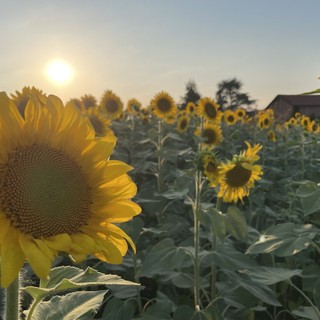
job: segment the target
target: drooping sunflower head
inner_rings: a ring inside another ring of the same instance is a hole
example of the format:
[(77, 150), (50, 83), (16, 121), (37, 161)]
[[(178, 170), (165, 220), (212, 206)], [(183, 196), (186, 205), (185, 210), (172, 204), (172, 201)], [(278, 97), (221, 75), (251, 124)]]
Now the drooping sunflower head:
[(212, 121), (217, 123), (221, 121), (222, 114), (219, 110), (219, 106), (213, 99), (206, 97), (201, 99), (200, 98), (199, 104), (197, 110), (199, 115), (204, 117), (207, 120)]
[(127, 102), (127, 106), (126, 111), (130, 114), (136, 115), (138, 114), (140, 110), (142, 105), (141, 104), (137, 99), (133, 98)]
[(181, 116), (178, 121), (177, 126), (177, 130), (179, 133), (183, 133), (186, 132), (189, 126), (189, 121), (190, 121), (189, 117), (185, 116)]
[(82, 104), (82, 108), (84, 111), (89, 109), (94, 108), (97, 106), (97, 100), (93, 95), (89, 94), (84, 94), (80, 99)]
[(150, 105), (151, 108), (153, 113), (159, 118), (165, 119), (166, 117), (171, 116), (175, 116), (177, 111), (177, 108), (173, 98), (166, 92), (163, 91), (155, 95), (155, 97), (151, 100)]
[(113, 135), (113, 131), (110, 127), (111, 121), (107, 118), (99, 113), (97, 109), (93, 108), (90, 108), (84, 115), (89, 119), (90, 123), (95, 131), (95, 135), (99, 137), (106, 136), (106, 135), (110, 136)]
[(108, 118), (112, 119), (116, 119), (120, 117), (122, 113), (123, 109), (123, 104), (120, 98), (114, 93), (110, 90), (107, 90), (103, 95), (98, 108), (99, 112), (106, 115)]
[(225, 110), (224, 113), (224, 120), (227, 124), (228, 125), (230, 126), (235, 124), (238, 120), (238, 118), (237, 113), (231, 110)]
[(120, 263), (128, 248), (127, 241), (134, 247), (131, 239), (116, 224), (129, 220), (140, 212), (141, 208), (130, 200), (136, 193), (136, 187), (127, 174), (131, 167), (120, 161), (108, 160), (115, 145), (115, 137), (111, 135), (98, 138), (89, 122), (77, 109), (70, 105), (64, 107), (60, 99), (54, 96), (48, 96), (46, 106), (41, 106), (36, 99), (27, 104), (24, 119), (5, 93), (0, 93), (0, 142), (2, 147), (0, 161), (0, 244), (1, 266), (1, 285), (6, 288), (17, 276), (25, 261), (29, 262), (35, 274), (42, 278), (46, 278), (50, 270), (53, 260), (61, 252), (68, 253), (76, 262), (85, 259), (87, 255), (92, 254), (105, 261), (112, 263)]
[(202, 131), (199, 127), (196, 131), (195, 134), (200, 137), (204, 139), (204, 143), (203, 141), (204, 146), (211, 148), (215, 146), (219, 145), (222, 139), (222, 131), (219, 125), (212, 123), (208, 123), (203, 126)]
[(232, 160), (220, 166), (219, 171), (221, 175), (220, 188), (219, 192), (217, 196), (223, 199), (224, 202), (237, 202), (240, 198), (241, 202), (244, 197), (249, 195), (249, 190), (254, 187), (254, 183), (261, 178), (262, 173), (262, 169), (260, 165), (254, 165), (254, 162), (260, 157), (256, 154), (261, 148), (261, 146), (255, 146), (252, 148), (248, 144), (248, 150), (243, 152), (239, 155), (235, 155)]
[(42, 91), (34, 87), (24, 87), (21, 92), (15, 90), (16, 94), (11, 94), (11, 98), (18, 110), (22, 117), (24, 117), (25, 109), (27, 104), (32, 97), (38, 100), (38, 101), (41, 105), (45, 105), (47, 97)]

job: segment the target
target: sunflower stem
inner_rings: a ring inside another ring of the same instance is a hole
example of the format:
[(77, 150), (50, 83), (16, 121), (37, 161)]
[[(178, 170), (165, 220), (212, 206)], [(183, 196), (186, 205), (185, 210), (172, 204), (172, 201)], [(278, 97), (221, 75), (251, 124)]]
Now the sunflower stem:
[[(215, 264), (213, 263), (212, 262), (211, 269), (211, 301), (214, 301), (216, 297), (216, 285), (217, 269)], [(211, 241), (212, 251), (215, 251), (216, 249), (216, 243), (217, 239), (213, 229), (211, 226)], [(219, 212), (220, 211), (221, 205), (221, 198), (217, 198), (216, 208)]]
[(158, 192), (160, 192), (162, 188), (162, 178), (161, 174), (162, 164), (162, 152), (163, 152), (162, 148), (163, 144), (162, 135), (162, 121), (160, 118), (158, 121), (158, 145), (157, 147), (158, 155), (157, 170), (158, 168), (157, 182), (157, 186)]
[(200, 200), (201, 194), (201, 171), (197, 170), (195, 176), (195, 194), (194, 217), (194, 248), (195, 252), (194, 263), (194, 296), (195, 310), (198, 311), (200, 310), (200, 261), (199, 257), (200, 241), (200, 214), (201, 198)]
[(17, 279), (6, 289), (5, 310), (5, 320), (18, 320), (20, 319), (19, 312), (20, 298), (19, 293), (20, 289), (19, 278), (18, 276)]

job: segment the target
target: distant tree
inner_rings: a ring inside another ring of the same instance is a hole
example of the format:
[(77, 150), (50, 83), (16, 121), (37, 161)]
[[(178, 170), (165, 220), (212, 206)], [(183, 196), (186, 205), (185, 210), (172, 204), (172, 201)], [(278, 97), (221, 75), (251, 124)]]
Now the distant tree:
[(217, 84), (218, 89), (216, 93), (216, 101), (220, 106), (222, 110), (230, 109), (233, 110), (240, 107), (247, 108), (256, 102), (256, 100), (252, 100), (247, 93), (242, 93), (241, 90), (242, 86), (242, 82), (235, 78), (229, 80), (223, 80)]
[(188, 103), (190, 102), (197, 103), (201, 97), (197, 90), (197, 87), (194, 81), (192, 80), (190, 80), (186, 85), (186, 92), (184, 96), (183, 98), (182, 96), (182, 102), (180, 106), (181, 111), (182, 110), (185, 109)]

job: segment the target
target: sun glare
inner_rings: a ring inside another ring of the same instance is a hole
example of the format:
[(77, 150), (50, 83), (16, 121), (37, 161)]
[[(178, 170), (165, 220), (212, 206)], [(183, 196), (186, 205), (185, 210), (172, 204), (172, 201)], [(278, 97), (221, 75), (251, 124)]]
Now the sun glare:
[(63, 60), (59, 59), (56, 59), (49, 62), (46, 67), (46, 74), (49, 79), (49, 80), (58, 85), (65, 85), (69, 83), (72, 79), (73, 77), (74, 71), (71, 65), (67, 62)]

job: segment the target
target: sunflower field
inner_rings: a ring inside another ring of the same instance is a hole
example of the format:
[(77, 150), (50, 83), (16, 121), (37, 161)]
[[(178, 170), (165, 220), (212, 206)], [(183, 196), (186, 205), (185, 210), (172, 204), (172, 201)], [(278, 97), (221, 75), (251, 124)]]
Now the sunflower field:
[(36, 88), (25, 87), (21, 92), (0, 94), (0, 197), (1, 313), (4, 320), (53, 320), (94, 319), (117, 320), (280, 320), (303, 319), (320, 320), (320, 121), (298, 113), (285, 121), (277, 118), (271, 109), (249, 112), (244, 109), (224, 110), (210, 97), (204, 97), (195, 103), (189, 102), (183, 107), (177, 104), (169, 93), (162, 91), (154, 95), (147, 107), (134, 98), (125, 104), (113, 91), (107, 89), (100, 100), (89, 94), (71, 99), (64, 104), (58, 97), (46, 94)]

